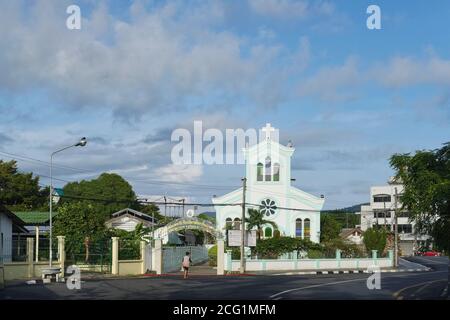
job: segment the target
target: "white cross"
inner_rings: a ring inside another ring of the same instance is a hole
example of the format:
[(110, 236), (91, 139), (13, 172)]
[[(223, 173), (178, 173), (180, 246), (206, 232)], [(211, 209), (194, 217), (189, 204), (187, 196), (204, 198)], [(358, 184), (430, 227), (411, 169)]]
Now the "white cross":
[(271, 124), (270, 123), (266, 123), (266, 126), (262, 128), (262, 131), (265, 132), (266, 135), (266, 139), (269, 140), (270, 140), (271, 132), (274, 132), (275, 130), (275, 128), (271, 127)]

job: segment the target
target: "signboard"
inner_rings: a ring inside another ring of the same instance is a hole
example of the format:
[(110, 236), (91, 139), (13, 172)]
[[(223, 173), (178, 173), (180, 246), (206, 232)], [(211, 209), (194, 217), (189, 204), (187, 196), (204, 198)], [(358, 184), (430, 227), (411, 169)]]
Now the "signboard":
[[(240, 247), (241, 243), (241, 230), (228, 230), (228, 234), (227, 238), (228, 242), (228, 246), (233, 247)], [(255, 247), (256, 245), (256, 230), (252, 230), (250, 231), (246, 231), (245, 235), (244, 244), (245, 246), (250, 247)]]

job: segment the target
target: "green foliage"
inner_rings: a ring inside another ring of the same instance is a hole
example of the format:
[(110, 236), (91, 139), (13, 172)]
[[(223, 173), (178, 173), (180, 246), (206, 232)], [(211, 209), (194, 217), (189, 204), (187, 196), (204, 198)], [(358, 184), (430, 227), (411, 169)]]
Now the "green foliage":
[(209, 266), (217, 266), (217, 254), (218, 250), (217, 245), (215, 245), (208, 250), (208, 254)]
[(16, 161), (11, 161), (5, 162), (0, 159), (0, 202), (13, 211), (44, 211), (48, 210), (48, 202), (49, 188), (41, 188), (39, 185), (39, 177), (33, 177), (33, 173), (20, 173), (18, 170)]
[(215, 218), (203, 213), (202, 213), (197, 216), (199, 219), (208, 221), (214, 224), (215, 224), (216, 221)]
[(355, 258), (364, 256), (363, 248), (353, 243), (349, 243), (340, 238), (336, 238), (323, 243), (322, 244), (322, 252), (324, 257), (329, 258), (334, 258), (336, 254), (336, 250), (339, 249), (341, 252), (341, 258)]
[(84, 180), (77, 182), (68, 183), (63, 189), (65, 198), (62, 199), (61, 203), (63, 204), (69, 202), (77, 201), (77, 198), (82, 198), (93, 206), (105, 219), (109, 218), (111, 214), (127, 207), (134, 209), (140, 209), (140, 206), (136, 202), (136, 196), (131, 186), (127, 181), (117, 174), (103, 173), (96, 179), (88, 181)]
[(325, 211), (321, 213), (321, 222), (322, 224), (322, 219), (326, 217), (331, 217), (338, 223), (339, 223), (341, 229), (344, 228), (353, 228), (358, 224), (360, 223), (360, 217), (353, 212), (350, 212), (342, 210), (331, 210), (329, 211)]
[(334, 215), (330, 214), (326, 215), (321, 215), (321, 225), (320, 242), (324, 242), (339, 238), (339, 234), (342, 228), (342, 224), (340, 224), (337, 220)]
[(257, 233), (258, 239), (259, 240), (262, 233), (261, 230), (262, 229), (264, 225), (270, 225), (275, 229), (277, 229), (277, 226), (275, 222), (268, 220), (264, 219), (264, 214), (261, 212), (257, 210), (253, 209), (249, 209), (248, 212), (248, 217), (245, 218), (245, 223), (247, 223), (247, 230), (251, 230), (256, 227), (258, 231)]
[(384, 251), (386, 247), (387, 239), (388, 234), (385, 228), (369, 228), (364, 232), (363, 237), (363, 241), (367, 251), (370, 253), (372, 249), (373, 250), (377, 250), (379, 255), (381, 255)]
[(254, 253), (260, 258), (273, 259), (283, 254), (288, 253), (295, 251), (307, 251), (310, 249), (320, 249), (320, 245), (314, 243), (309, 240), (297, 238), (287, 237), (280, 237), (276, 238), (275, 237), (267, 239), (259, 240), (255, 248), (254, 249)]
[(446, 142), (442, 148), (435, 150), (423, 151), (417, 151), (414, 155), (408, 154), (396, 154), (391, 157), (390, 162), (391, 166), (396, 170), (396, 178), (404, 184), (404, 191), (401, 197), (402, 206), (410, 212), (412, 220), (416, 221), (416, 230), (420, 233), (428, 233), (434, 238), (436, 248), (446, 251), (447, 255), (450, 251), (450, 188), (450, 142)]
[(55, 236), (62, 235), (66, 236), (66, 251), (78, 253), (85, 251), (85, 242), (88, 237), (90, 244), (108, 239), (108, 234), (104, 224), (105, 220), (103, 215), (90, 203), (83, 201), (76, 201), (78, 202), (65, 203), (58, 208), (58, 215), (55, 216), (53, 224), (53, 233)]

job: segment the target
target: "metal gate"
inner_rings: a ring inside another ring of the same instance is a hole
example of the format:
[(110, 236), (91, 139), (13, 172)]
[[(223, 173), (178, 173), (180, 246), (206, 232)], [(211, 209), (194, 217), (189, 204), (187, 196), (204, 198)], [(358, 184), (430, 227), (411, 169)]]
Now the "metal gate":
[(181, 247), (177, 246), (172, 247), (164, 247), (162, 252), (163, 264), (163, 273), (174, 272), (181, 270), (181, 266), (182, 260), (186, 253), (186, 252), (190, 252), (191, 259), (193, 264), (197, 264), (208, 261), (208, 249), (204, 246), (183, 246)]
[(112, 255), (112, 247), (111, 240), (106, 240), (104, 241), (99, 241), (88, 245), (84, 245), (76, 250), (70, 250), (66, 252), (65, 267), (66, 268), (71, 265), (75, 265), (79, 268), (82, 273), (111, 273)]

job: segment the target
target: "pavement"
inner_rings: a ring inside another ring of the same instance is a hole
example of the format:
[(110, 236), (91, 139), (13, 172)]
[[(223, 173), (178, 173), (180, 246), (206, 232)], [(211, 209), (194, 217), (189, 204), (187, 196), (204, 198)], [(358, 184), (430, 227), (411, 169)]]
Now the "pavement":
[(209, 268), (210, 274), (205, 274), (207, 266), (192, 268), (191, 278), (183, 279), (181, 272), (164, 276), (118, 279), (82, 280), (80, 290), (69, 290), (64, 283), (59, 283), (27, 285), (24, 281), (8, 283), (6, 288), (0, 291), (0, 299), (5, 300), (25, 299), (78, 300), (108, 299), (119, 300), (133, 299), (156, 300), (172, 300), (176, 299), (195, 300), (239, 300), (256, 299), (260, 300), (337, 299), (352, 300), (356, 299), (369, 300), (413, 300), (424, 299), (441, 300), (448, 299), (449, 273), (449, 261), (447, 257), (414, 257), (406, 259), (406, 263), (418, 264), (431, 269), (427, 272), (408, 272), (386, 273), (379, 274), (380, 278), (380, 289), (369, 289), (367, 285), (368, 280), (374, 274), (333, 274), (311, 275), (280, 275), (275, 277), (266, 275), (253, 275), (241, 276), (235, 275), (218, 277), (214, 275), (214, 269)]

